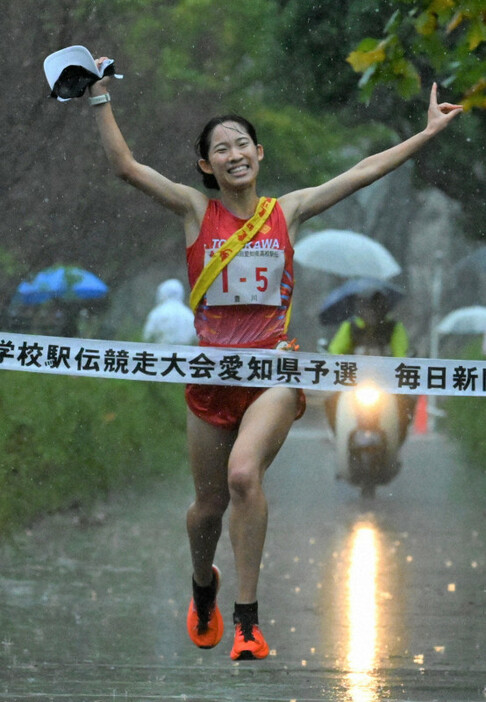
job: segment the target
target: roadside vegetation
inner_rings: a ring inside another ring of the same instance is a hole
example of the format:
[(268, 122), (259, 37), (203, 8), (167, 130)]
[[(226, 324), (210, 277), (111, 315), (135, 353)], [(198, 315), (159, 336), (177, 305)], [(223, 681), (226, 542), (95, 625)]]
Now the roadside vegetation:
[(476, 469), (486, 472), (486, 436), (484, 428), (486, 424), (486, 406), (485, 399), (480, 397), (450, 397), (446, 403), (446, 413), (445, 426), (449, 435), (458, 441), (470, 465)]
[(89, 513), (91, 507), (114, 491), (142, 488), (182, 468), (185, 461), (185, 416), (183, 387), (179, 385), (42, 375), (19, 372), (3, 372), (0, 387), (0, 406), (2, 417), (0, 428), (0, 536), (16, 528), (28, 526), (37, 518), (48, 513), (73, 508)]
[[(486, 435), (485, 431), (486, 421), (486, 402), (484, 397), (459, 397), (453, 396), (446, 399), (443, 404), (445, 415), (443, 422), (443, 427), (451, 437), (457, 440), (461, 446), (470, 466), (486, 473)], [(466, 360), (473, 359), (479, 359), (484, 360), (484, 355), (479, 341), (465, 348), (458, 357)]]

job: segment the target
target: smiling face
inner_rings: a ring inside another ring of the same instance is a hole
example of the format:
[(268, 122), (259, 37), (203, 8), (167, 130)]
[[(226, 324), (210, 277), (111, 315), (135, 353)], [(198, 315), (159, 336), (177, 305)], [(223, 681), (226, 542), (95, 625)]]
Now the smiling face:
[(230, 121), (226, 121), (216, 126), (212, 132), (207, 159), (199, 159), (199, 166), (203, 172), (214, 175), (221, 189), (228, 189), (239, 190), (254, 184), (259, 171), (259, 163), (263, 158), (263, 149), (260, 145), (256, 145), (241, 123)]

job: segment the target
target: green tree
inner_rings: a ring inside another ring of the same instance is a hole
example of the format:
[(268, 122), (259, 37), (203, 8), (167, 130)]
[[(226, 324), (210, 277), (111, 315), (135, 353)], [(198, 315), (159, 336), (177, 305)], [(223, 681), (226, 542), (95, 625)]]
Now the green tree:
[[(322, 106), (329, 99), (337, 103), (354, 81), (354, 74), (345, 61), (346, 52), (339, 36), (359, 4), (346, 0), (349, 12), (343, 19), (341, 11), (333, 5), (328, 8), (314, 7), (311, 1), (241, 0), (237, 3), (228, 3), (224, 0), (181, 0), (163, 3), (158, 0), (98, 0), (94, 6), (91, 0), (84, 0), (83, 11), (87, 17), (94, 11), (100, 25), (114, 16), (124, 19), (115, 28), (129, 61), (142, 78), (139, 82), (145, 98), (136, 106), (140, 121), (191, 126), (193, 136), (210, 115), (237, 111), (255, 122), (267, 155), (262, 172), (262, 186), (277, 191), (317, 183), (333, 176), (358, 157), (373, 149), (377, 143), (390, 143), (392, 135), (379, 125), (367, 127), (342, 125), (334, 109), (323, 116)], [(341, 67), (346, 87), (329, 79), (337, 64)], [(343, 148), (352, 141), (357, 150), (347, 160), (342, 157)], [(326, 98), (320, 89), (323, 66), (328, 88)], [(178, 177), (196, 178), (194, 169), (186, 173), (178, 168)]]
[(248, 87), (257, 84), (267, 59), (267, 37), (272, 35), (272, 24), (276, 9), (275, 1), (240, 0), (236, 3), (229, 3), (224, 0), (182, 0), (161, 2), (157, 0), (98, 0), (95, 5), (91, 0), (82, 0), (79, 11), (87, 17), (94, 11), (99, 21), (107, 21), (115, 16), (124, 20), (116, 23), (115, 30), (138, 72), (146, 77), (152, 77), (153, 99), (175, 100), (188, 93), (192, 99), (207, 99), (207, 94), (238, 100)]
[(381, 28), (381, 16), (389, 11), (389, 0), (341, 0), (333, 3), (316, 2), (312, 0), (279, 0), (280, 11), (274, 16), (273, 41), (271, 63), (267, 68), (269, 85), (275, 98), (317, 112), (343, 108), (356, 101), (357, 94), (356, 81), (351, 68), (345, 60), (352, 46), (365, 34), (378, 33)]
[(462, 102), (466, 114), (448, 129), (447, 139), (441, 139), (439, 148), (429, 146), (417, 156), (418, 171), (426, 182), (433, 182), (462, 203), (464, 212), (464, 228), (471, 237), (481, 239), (486, 235), (486, 203), (481, 195), (486, 184), (486, 165), (483, 150), (478, 146), (483, 143), (486, 124), (486, 15), (484, 0), (392, 0), (380, 31), (363, 38), (348, 55), (347, 61), (361, 77), (358, 84), (361, 98), (377, 116), (396, 128), (401, 136), (406, 136), (422, 122), (427, 98), (427, 89), (436, 79), (440, 90), (440, 99), (451, 102)]
[(419, 93), (424, 79), (429, 83), (432, 77), (436, 78), (442, 87), (450, 88), (455, 99), (460, 100), (466, 111), (475, 108), (486, 109), (486, 10), (483, 0), (397, 0), (394, 4), (397, 8), (384, 24), (381, 38), (365, 37), (346, 59), (355, 71), (362, 74), (359, 84), (363, 100), (369, 100), (376, 87), (383, 84), (390, 84), (400, 96), (407, 99)]

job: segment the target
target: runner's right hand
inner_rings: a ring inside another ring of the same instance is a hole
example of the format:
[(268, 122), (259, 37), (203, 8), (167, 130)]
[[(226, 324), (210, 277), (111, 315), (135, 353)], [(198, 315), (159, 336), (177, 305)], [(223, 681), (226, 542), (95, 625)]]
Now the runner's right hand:
[[(108, 87), (110, 79), (110, 76), (106, 76), (92, 84), (89, 88), (89, 96), (95, 96), (100, 95), (108, 92)], [(109, 58), (104, 56), (94, 60), (98, 68), (100, 67), (103, 62)]]

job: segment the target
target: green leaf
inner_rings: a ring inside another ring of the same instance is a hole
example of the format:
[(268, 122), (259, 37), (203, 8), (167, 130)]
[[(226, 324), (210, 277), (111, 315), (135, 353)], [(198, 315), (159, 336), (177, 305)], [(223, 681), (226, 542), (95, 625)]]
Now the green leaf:
[(386, 57), (385, 47), (383, 42), (379, 43), (376, 43), (374, 48), (366, 51), (359, 49), (350, 53), (346, 59), (346, 60), (352, 67), (355, 72), (363, 72), (375, 64), (385, 61)]
[(473, 51), (483, 42), (486, 41), (486, 24), (485, 20), (481, 20), (479, 17), (472, 22), (469, 30), (467, 35), (468, 45), (470, 50)]

